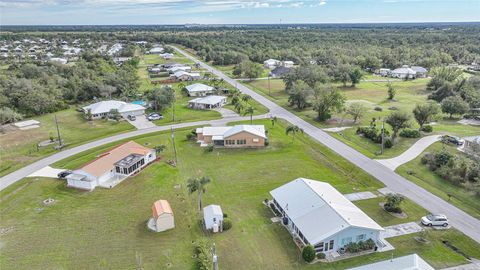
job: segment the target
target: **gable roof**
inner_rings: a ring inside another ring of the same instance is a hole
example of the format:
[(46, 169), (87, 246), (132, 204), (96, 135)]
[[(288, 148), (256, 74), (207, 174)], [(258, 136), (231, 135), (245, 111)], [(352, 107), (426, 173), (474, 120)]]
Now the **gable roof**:
[(224, 133), (222, 137), (227, 138), (234, 135), (242, 132), (246, 132), (263, 138), (266, 138), (265, 131), (265, 129), (263, 125), (235, 125)]
[[(273, 197), (300, 230), (310, 244), (316, 244), (333, 235), (349, 227), (356, 227), (381, 231), (384, 229), (369, 217), (356, 206), (333, 187), (330, 184), (309, 179), (299, 178), (269, 192)], [(323, 220), (320, 226), (318, 220)]]
[(406, 67), (405, 65), (400, 68), (395, 69), (391, 72), (393, 73), (400, 74), (416, 74), (416, 71), (407, 66)]
[(419, 256), (416, 254), (412, 254), (410, 255), (404, 256), (392, 259), (378, 262), (362, 266), (348, 269), (349, 270), (382, 270), (386, 269), (391, 270), (433, 270), (435, 269), (431, 266)]
[(410, 66), (412, 67), (410, 68), (416, 72), (422, 73), (426, 73), (428, 72), (426, 68), (419, 66)]
[(172, 208), (167, 200), (157, 200), (152, 206), (152, 215), (154, 218), (158, 218), (160, 216), (164, 214), (173, 214)]
[(203, 208), (204, 218), (208, 218), (218, 216), (222, 216), (223, 218), (223, 213), (221, 207), (218, 205), (209, 205)]
[(141, 145), (133, 141), (129, 141), (124, 143), (101, 154), (95, 159), (81, 167), (80, 169), (91, 175), (98, 177), (104, 174), (104, 173), (113, 169), (115, 163), (132, 154), (137, 154), (145, 156), (152, 150)]
[(211, 91), (215, 88), (201, 83), (194, 83), (196, 84), (192, 84), (185, 87), (189, 93), (194, 92), (198, 92)]

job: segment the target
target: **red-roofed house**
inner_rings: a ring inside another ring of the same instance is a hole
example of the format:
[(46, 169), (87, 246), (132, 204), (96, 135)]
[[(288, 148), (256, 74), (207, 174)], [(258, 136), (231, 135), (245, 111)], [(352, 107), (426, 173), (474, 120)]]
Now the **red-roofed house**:
[(148, 223), (148, 227), (152, 230), (158, 232), (166, 231), (175, 227), (174, 222), (174, 217), (173, 212), (169, 203), (165, 200), (157, 200), (152, 206), (152, 216)]

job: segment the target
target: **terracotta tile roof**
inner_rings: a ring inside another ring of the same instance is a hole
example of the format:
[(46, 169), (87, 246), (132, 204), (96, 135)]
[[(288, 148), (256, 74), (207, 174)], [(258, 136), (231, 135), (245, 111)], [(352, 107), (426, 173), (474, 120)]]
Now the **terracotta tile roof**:
[(84, 166), (80, 169), (94, 176), (99, 177), (104, 174), (104, 173), (113, 169), (116, 162), (122, 159), (131, 154), (135, 154), (146, 155), (152, 150), (145, 147), (133, 141), (129, 141), (125, 143), (115, 147), (106, 152), (103, 153), (98, 157), (94, 160), (84, 165)]
[(167, 200), (159, 200), (155, 202), (152, 207), (152, 214), (154, 218), (158, 218), (161, 215), (166, 213), (168, 214), (172, 214), (173, 216), (173, 212), (169, 203)]

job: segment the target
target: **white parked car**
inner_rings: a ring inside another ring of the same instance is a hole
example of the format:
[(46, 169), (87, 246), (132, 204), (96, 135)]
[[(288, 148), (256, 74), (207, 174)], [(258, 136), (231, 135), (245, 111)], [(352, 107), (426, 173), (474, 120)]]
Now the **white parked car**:
[(437, 215), (431, 214), (421, 218), (421, 223), (426, 226), (440, 226), (447, 227), (449, 223), (449, 222), (446, 216), (444, 215)]

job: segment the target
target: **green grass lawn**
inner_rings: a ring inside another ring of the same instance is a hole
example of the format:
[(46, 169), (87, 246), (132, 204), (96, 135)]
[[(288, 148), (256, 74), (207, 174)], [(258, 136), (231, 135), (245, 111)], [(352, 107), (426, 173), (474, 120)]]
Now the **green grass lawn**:
[(4, 134), (0, 134), (0, 176), (5, 175), (44, 157), (59, 151), (54, 149), (53, 145), (37, 149), (36, 145), (42, 141), (49, 140), (50, 136), (57, 137), (57, 133), (54, 121), (54, 116), (56, 113), (62, 139), (68, 147), (72, 147), (97, 139), (110, 136), (135, 129), (126, 121), (117, 122), (101, 120), (90, 121), (86, 121), (80, 113), (71, 108), (66, 110), (33, 118), (41, 123), (39, 128), (27, 130), (20, 130), (10, 131)]
[[(92, 192), (83, 192), (66, 188), (64, 181), (49, 179), (25, 179), (1, 192), (0, 211), (2, 215), (0, 227), (12, 229), (0, 237), (1, 245), (0, 264), (4, 269), (17, 268), (76, 268), (131, 269), (136, 267), (136, 257), (141, 257), (144, 269), (190, 269), (192, 265), (192, 242), (203, 236), (198, 224), (199, 216), (196, 211), (196, 196), (188, 194), (185, 187), (188, 177), (208, 175), (212, 178), (203, 197), (204, 205), (218, 203), (233, 221), (232, 230), (209, 237), (216, 243), (222, 269), (342, 269), (390, 257), (390, 253), (375, 254), (330, 264), (307, 265), (301, 261), (299, 253), (287, 231), (281, 226), (270, 221), (273, 213), (262, 204), (269, 191), (298, 177), (305, 177), (329, 182), (343, 193), (378, 189), (383, 185), (329, 150), (304, 135), (300, 135), (293, 141), (284, 132), (286, 123), (279, 121), (273, 128), (268, 120), (255, 122), (265, 124), (268, 130), (270, 145), (264, 149), (229, 150), (217, 149), (210, 153), (206, 152), (195, 143), (183, 139), (190, 129), (176, 131), (176, 141), (179, 162), (177, 169), (167, 165), (165, 161), (173, 158), (169, 133), (157, 133), (135, 138), (138, 143), (152, 145), (166, 144), (168, 148), (161, 154), (162, 160), (149, 166), (138, 175), (127, 180), (110, 190), (99, 188)], [(391, 241), (399, 246), (394, 254), (403, 255), (415, 250), (431, 263), (438, 257), (443, 258), (433, 265), (454, 265), (467, 262), (451, 251), (436, 245), (439, 238), (435, 235), (431, 237), (436, 246), (423, 247), (409, 242), (409, 238), (395, 238)], [(148, 232), (145, 225), (151, 214), (151, 204), (157, 199), (167, 199), (174, 209), (176, 229), (161, 233)], [(74, 169), (117, 143), (103, 146), (56, 163), (55, 165)], [(462, 248), (478, 249), (478, 245), (452, 230), (447, 233), (456, 240), (451, 242)], [(417, 207), (408, 203), (408, 208), (412, 217), (419, 215)], [(57, 201), (52, 206), (43, 206), (41, 201), (49, 197)], [(371, 213), (373, 219), (382, 215)], [(391, 219), (382, 222), (395, 223)], [(480, 257), (475, 250), (472, 255)], [(181, 189), (175, 188), (180, 183)]]
[[(362, 82), (354, 88), (346, 87), (336, 84), (346, 97), (348, 106), (348, 102), (361, 102), (369, 109), (364, 117), (357, 123), (353, 125), (349, 116), (343, 113), (338, 113), (333, 115), (333, 120), (325, 122), (319, 122), (315, 120), (317, 113), (310, 108), (301, 111), (291, 108), (288, 104), (288, 96), (284, 89), (285, 85), (281, 79), (274, 79), (270, 80), (258, 80), (250, 82), (243, 82), (244, 84), (275, 102), (308, 122), (321, 128), (325, 128), (337, 126), (352, 126), (354, 127), (338, 133), (330, 133), (336, 138), (351, 146), (365, 155), (372, 158), (388, 158), (396, 156), (402, 153), (419, 139), (397, 138), (395, 146), (384, 151), (383, 155), (380, 155), (380, 144), (377, 144), (368, 139), (358, 136), (355, 132), (357, 126), (369, 125), (372, 118), (377, 118), (377, 126), (382, 125), (379, 119), (383, 119), (392, 112), (392, 107), (411, 113), (416, 104), (426, 102), (428, 94), (425, 90), (428, 79), (420, 79), (409, 81), (395, 81), (391, 83), (397, 90), (396, 101), (391, 101), (387, 100), (386, 82)], [(476, 126), (468, 126), (457, 124), (458, 119), (448, 119), (444, 114), (434, 127), (434, 132), (431, 134), (449, 134), (459, 136), (470, 136), (480, 134), (480, 127)], [(412, 128), (418, 128), (418, 126), (412, 118)], [(377, 106), (384, 110), (380, 112), (373, 109)], [(387, 123), (385, 128), (390, 129)]]
[[(235, 65), (214, 65), (211, 63), (208, 64), (212, 64), (213, 67), (221, 71), (226, 75), (232, 78), (236, 78), (235, 77), (233, 74), (233, 72)], [(263, 64), (262, 67), (262, 72), (259, 77), (259, 78), (263, 78), (268, 77), (269, 74), (271, 70), (267, 68), (263, 67)]]
[[(451, 193), (450, 203), (458, 207), (476, 218), (480, 218), (480, 199), (476, 196), (474, 192), (462, 186), (455, 185), (443, 179), (430, 170), (425, 165), (421, 164), (421, 158), (423, 154), (415, 159), (401, 166), (396, 170), (399, 174), (436, 195), (447, 201), (449, 200), (447, 193)], [(442, 143), (438, 142), (426, 149), (424, 153), (429, 152), (438, 151), (444, 147)], [(447, 146), (445, 149), (455, 155), (462, 155), (454, 146)]]

